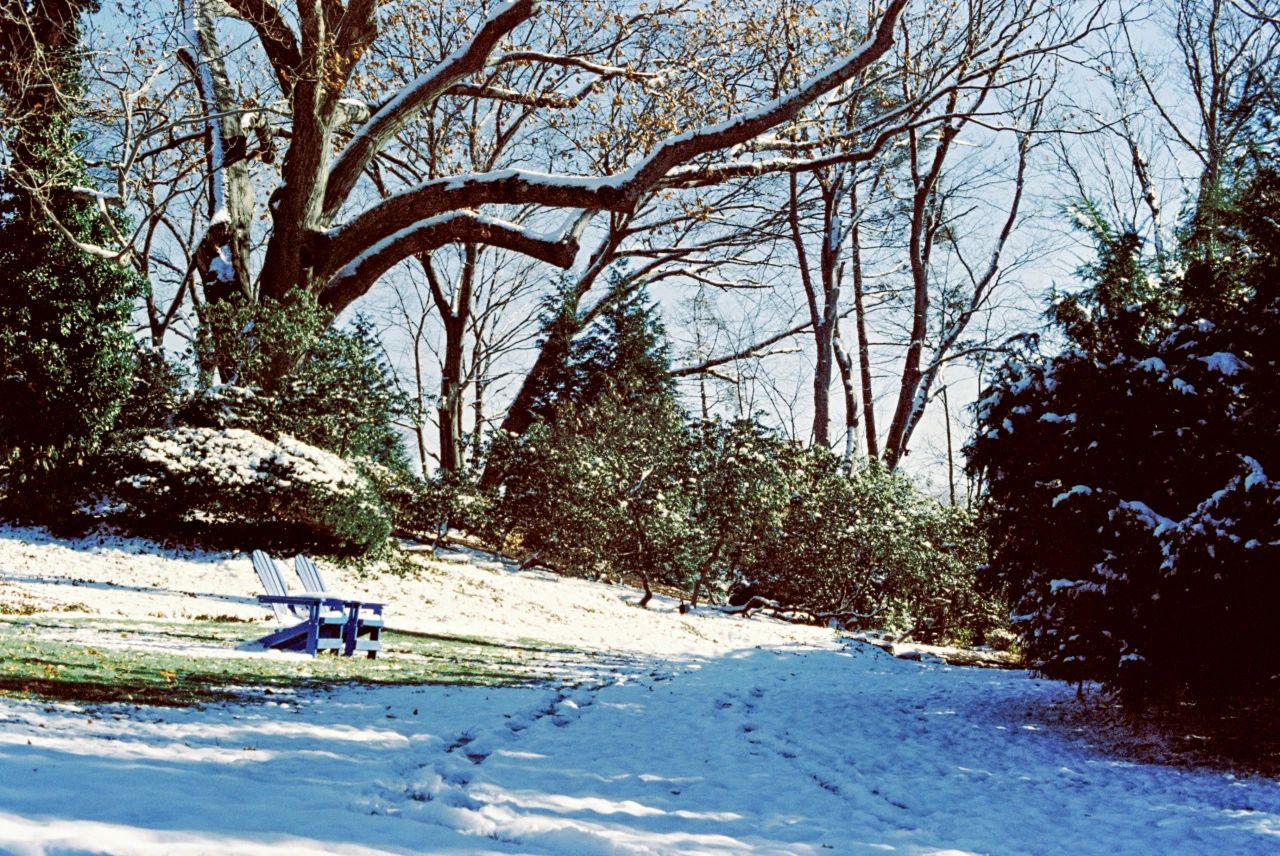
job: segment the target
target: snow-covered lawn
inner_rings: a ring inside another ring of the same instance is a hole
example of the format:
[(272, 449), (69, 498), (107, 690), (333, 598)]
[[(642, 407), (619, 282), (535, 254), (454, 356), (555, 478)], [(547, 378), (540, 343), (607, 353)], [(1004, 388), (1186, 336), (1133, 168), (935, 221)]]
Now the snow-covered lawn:
[[(363, 588), (389, 601), (390, 623), (442, 633), (530, 640), (625, 654), (579, 684), (513, 688), (418, 686), (374, 688), (352, 687), (277, 696), (271, 701), (178, 710), (113, 706), (92, 709), (0, 698), (0, 851), (8, 853), (929, 853), (1280, 853), (1280, 782), (1126, 762), (1095, 749), (1048, 714), (1072, 690), (1019, 672), (1000, 672), (905, 661), (818, 629), (711, 615), (680, 616), (669, 601), (642, 612), (627, 589), (514, 571), (499, 564), (456, 560), (413, 579), (356, 580), (326, 566), (331, 588)], [(159, 616), (255, 615), (256, 580), (247, 560), (220, 555), (175, 555), (138, 541), (60, 542), (30, 530), (0, 530), (0, 602), (41, 610), (80, 603), (104, 613)]]

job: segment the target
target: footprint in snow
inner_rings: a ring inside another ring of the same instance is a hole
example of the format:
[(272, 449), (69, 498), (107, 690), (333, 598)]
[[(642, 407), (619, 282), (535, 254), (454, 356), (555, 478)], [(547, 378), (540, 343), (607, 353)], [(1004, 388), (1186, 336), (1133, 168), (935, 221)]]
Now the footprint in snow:
[(471, 743), (476, 739), (476, 735), (470, 731), (459, 734), (445, 749), (445, 753), (450, 753)]

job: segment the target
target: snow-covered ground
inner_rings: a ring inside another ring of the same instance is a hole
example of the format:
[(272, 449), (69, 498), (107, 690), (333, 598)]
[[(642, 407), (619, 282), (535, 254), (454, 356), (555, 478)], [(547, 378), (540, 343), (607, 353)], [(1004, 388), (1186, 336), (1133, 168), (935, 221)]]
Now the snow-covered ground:
[[(349, 688), (279, 697), (275, 702), (176, 710), (124, 707), (92, 709), (0, 698), (0, 851), (8, 853), (773, 853), (1280, 853), (1280, 782), (1133, 763), (1108, 756), (1046, 715), (1070, 688), (1026, 675), (906, 661), (816, 629), (712, 615), (680, 616), (669, 601), (642, 612), (631, 590), (514, 571), (499, 564), (452, 562), (413, 580), (356, 580), (325, 567), (331, 588), (365, 589), (389, 600), (392, 625), (626, 652), (635, 666), (584, 686), (520, 688), (441, 687)], [(83, 604), (106, 613), (176, 616), (255, 614), (256, 579), (246, 559), (211, 555), (173, 555), (141, 542), (59, 542), (30, 530), (0, 530), (0, 599), (41, 608)]]

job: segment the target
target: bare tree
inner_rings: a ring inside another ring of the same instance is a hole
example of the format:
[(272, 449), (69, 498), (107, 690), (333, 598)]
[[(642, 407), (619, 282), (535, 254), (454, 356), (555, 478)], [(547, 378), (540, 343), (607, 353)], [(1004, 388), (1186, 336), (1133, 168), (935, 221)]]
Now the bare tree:
[[(550, 175), (521, 168), (431, 178), (378, 201), (360, 203), (362, 178), (396, 135), (434, 105), (459, 92), (495, 99), (553, 104), (561, 95), (555, 91), (508, 92), (472, 82), (489, 67), (543, 63), (598, 76), (625, 73), (567, 56), (501, 48), (537, 11), (535, 0), (513, 0), (498, 5), (433, 66), (370, 108), (364, 122), (345, 105), (354, 72), (380, 36), (377, 6), (372, 0), (352, 0), (348, 5), (299, 3), (290, 16), (266, 0), (234, 0), (209, 9), (197, 5), (187, 16), (198, 23), (208, 12), (230, 13), (250, 25), (273, 72), (287, 140), (280, 163), (280, 176), (267, 204), (271, 224), (257, 281), (259, 296), (279, 298), (296, 288), (308, 291), (336, 315), (398, 262), (452, 243), (466, 242), (506, 248), (560, 267), (571, 266), (591, 212), (629, 213), (643, 196), (670, 181), (676, 168), (684, 168), (683, 179), (711, 172), (716, 164), (702, 160), (748, 141), (797, 116), (821, 96), (853, 79), (891, 46), (894, 28), (907, 0), (891, 0), (868, 39), (842, 59), (776, 99), (726, 120), (688, 127), (657, 142), (646, 154), (621, 171), (599, 175)], [(531, 205), (570, 213), (551, 235), (479, 210), (486, 205)], [(201, 80), (213, 77), (211, 110), (218, 111), (216, 58), (224, 51), (197, 35), (192, 52)], [(224, 151), (210, 163), (214, 186), (229, 179), (225, 173), (237, 154)], [(242, 213), (227, 211), (232, 233)], [(235, 206), (235, 194), (214, 198)], [(240, 268), (231, 246), (231, 272)], [(217, 134), (210, 150), (222, 147)]]
[(1084, 136), (1061, 139), (1060, 166), (1080, 198), (1097, 207), (1109, 221), (1148, 240), (1159, 269), (1166, 270), (1173, 262), (1167, 250), (1180, 210), (1186, 205), (1193, 213), (1192, 225), (1205, 249), (1211, 252), (1222, 179), (1247, 143), (1252, 126), (1263, 112), (1280, 109), (1280, 31), (1275, 24), (1280, 7), (1274, 0), (1172, 0), (1149, 8), (1145, 19), (1127, 20), (1086, 68), (1100, 86), (1083, 88), (1104, 94), (1089, 101), (1082, 96), (1069, 100), (1067, 108), (1079, 113), (1078, 129)]
[[(1058, 55), (1082, 43), (1104, 27), (1102, 3), (1065, 10), (1050, 2), (959, 3), (946, 14), (903, 15), (895, 49), (802, 120), (752, 144), (775, 153), (789, 175), (777, 213), (757, 227), (792, 245), (813, 341), (813, 441), (830, 446), (831, 386), (838, 369), (844, 395), (844, 454), (850, 460), (863, 423), (867, 453), (894, 468), (905, 454), (943, 365), (973, 351), (963, 339), (972, 320), (993, 307), (993, 292), (1007, 277), (1005, 249), (1019, 220), (1030, 153), (1041, 129), (1044, 99)], [(900, 356), (892, 362), (894, 410), (883, 438), (877, 433), (872, 318), (880, 318), (882, 348), (896, 349)], [(1004, 187), (994, 187), (991, 174), (960, 173), (958, 148), (974, 145), (970, 137), (980, 138), (987, 164), (1000, 157), (999, 138), (1011, 140)], [(780, 69), (782, 87), (790, 74), (800, 74), (814, 47), (797, 34)], [(890, 279), (905, 258), (907, 293), (897, 296), (869, 267), (885, 264)], [(844, 291), (852, 283), (855, 345), (846, 342), (842, 330)], [(863, 24), (847, 9), (837, 25), (855, 33)], [(892, 330), (893, 312), (899, 306), (908, 312), (905, 329)], [(961, 201), (970, 180), (983, 181), (983, 193)], [(746, 164), (721, 174), (752, 174), (760, 165)], [(869, 277), (882, 281), (877, 295), (869, 292)]]

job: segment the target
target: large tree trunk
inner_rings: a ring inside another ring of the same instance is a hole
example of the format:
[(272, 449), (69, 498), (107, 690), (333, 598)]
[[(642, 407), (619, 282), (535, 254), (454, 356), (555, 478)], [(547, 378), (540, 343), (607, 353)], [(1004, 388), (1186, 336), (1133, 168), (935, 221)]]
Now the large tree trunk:
[[(959, 129), (954, 125), (945, 125), (942, 130), (927, 170), (920, 172), (920, 135), (913, 129), (907, 133), (912, 180), (914, 188), (908, 249), (913, 297), (913, 312), (909, 343), (904, 361), (896, 406), (884, 446), (884, 463), (893, 470), (905, 455), (911, 432), (917, 424), (924, 405), (921, 384), (924, 378), (923, 359), (927, 335), (930, 304), (929, 271), (937, 212), (933, 211), (934, 193), (952, 142)], [(953, 93), (948, 100), (948, 109), (954, 109), (957, 96)]]
[(814, 398), (813, 441), (815, 445), (824, 448), (830, 448), (830, 395), (833, 372), (833, 361), (832, 330), (825, 325), (820, 325), (814, 330), (815, 348), (815, 360), (813, 384)]
[(464, 249), (464, 261), (457, 286), (452, 296), (447, 294), (429, 254), (418, 256), (426, 275), (434, 303), (441, 317), (445, 335), (444, 352), (441, 368), (441, 388), (438, 411), (440, 443), (440, 467), (448, 473), (461, 469), (463, 461), (464, 366), (467, 323), (471, 316), (471, 305), (479, 250), (476, 244), (465, 244)]
[(907, 428), (912, 419), (917, 394), (923, 374), (922, 367), (930, 300), (929, 295), (925, 245), (927, 240), (925, 220), (929, 187), (921, 187), (916, 194), (909, 243), (909, 257), (912, 281), (913, 309), (910, 337), (902, 371), (896, 406), (885, 442), (884, 462), (891, 469), (895, 469), (906, 452), (905, 443)]
[(445, 350), (442, 368), (440, 403), (438, 409), (440, 453), (440, 468), (447, 472), (457, 471), (462, 467), (463, 355), (465, 318), (461, 317), (445, 318)]
[(269, 203), (273, 227), (267, 246), (260, 279), (260, 297), (281, 300), (296, 288), (318, 294), (324, 284), (316, 273), (313, 246), (317, 236), (329, 224), (323, 212), (330, 174), (331, 110), (326, 104), (326, 90), (332, 83), (326, 61), (331, 51), (326, 15), (317, 4), (303, 2), (298, 6), (302, 53), (292, 92), (292, 136), (283, 160), (281, 180)]
[(208, 210), (209, 226), (196, 251), (196, 266), (207, 303), (252, 298), (249, 269), (250, 235), (254, 201), (248, 165), (248, 143), (242, 123), (242, 105), (237, 101), (229, 80), (215, 25), (222, 11), (211, 0), (185, 0), (184, 10), (187, 20), (189, 48), (187, 59), (207, 116), (205, 149), (209, 180)]

